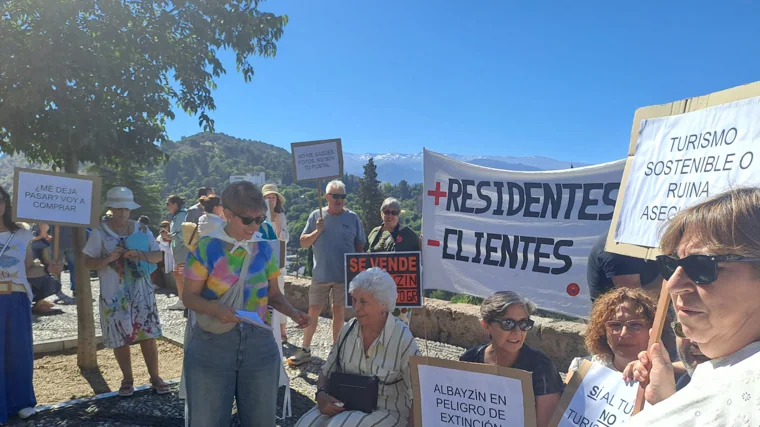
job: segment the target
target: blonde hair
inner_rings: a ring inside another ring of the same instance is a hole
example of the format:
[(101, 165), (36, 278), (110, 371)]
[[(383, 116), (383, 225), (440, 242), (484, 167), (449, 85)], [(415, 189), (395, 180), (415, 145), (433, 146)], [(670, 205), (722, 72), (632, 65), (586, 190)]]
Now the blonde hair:
[[(682, 210), (671, 220), (666, 225), (660, 244), (662, 252), (669, 255), (677, 255), (678, 248), (685, 236), (708, 249), (715, 255), (740, 255), (753, 258), (760, 258), (760, 188), (749, 187), (729, 190)], [(760, 263), (753, 263), (756, 269), (760, 272)]]

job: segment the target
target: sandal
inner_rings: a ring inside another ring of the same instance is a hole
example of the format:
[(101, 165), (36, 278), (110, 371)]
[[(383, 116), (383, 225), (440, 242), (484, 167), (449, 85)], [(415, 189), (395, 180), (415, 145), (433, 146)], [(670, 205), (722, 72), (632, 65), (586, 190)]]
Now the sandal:
[(128, 381), (124, 380), (123, 382), (122, 380), (121, 386), (117, 394), (121, 397), (129, 397), (133, 395), (134, 391), (133, 380)]
[(159, 395), (170, 393), (171, 391), (169, 384), (165, 383), (160, 377), (150, 380), (151, 386), (151, 390), (156, 392)]

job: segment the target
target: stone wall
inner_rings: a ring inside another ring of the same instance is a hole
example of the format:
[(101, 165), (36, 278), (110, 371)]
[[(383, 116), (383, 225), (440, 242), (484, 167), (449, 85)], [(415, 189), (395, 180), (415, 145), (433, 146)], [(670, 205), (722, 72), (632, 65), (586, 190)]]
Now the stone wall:
[[(467, 304), (455, 304), (445, 301), (427, 298), (423, 309), (415, 309), (410, 328), (415, 336), (462, 347), (469, 348), (488, 342), (488, 337), (483, 330), (479, 320), (479, 306)], [(565, 373), (573, 357), (587, 355), (584, 344), (586, 326), (582, 323), (532, 316), (535, 323), (525, 343), (535, 349), (539, 349), (551, 357), (560, 371)], [(308, 310), (308, 287), (310, 279), (287, 276), (285, 286), (285, 293), (294, 306), (304, 311)], [(326, 306), (322, 313), (323, 317), (332, 317), (330, 308)], [(346, 309), (346, 321), (353, 316), (353, 310)]]

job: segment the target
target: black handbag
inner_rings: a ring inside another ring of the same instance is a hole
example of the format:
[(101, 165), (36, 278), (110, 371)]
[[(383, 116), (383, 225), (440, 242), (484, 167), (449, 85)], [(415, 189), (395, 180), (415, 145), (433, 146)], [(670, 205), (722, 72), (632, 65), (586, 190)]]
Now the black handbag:
[(403, 379), (400, 379), (391, 383), (384, 383), (376, 376), (366, 376), (341, 372), (340, 356), (343, 345), (358, 321), (354, 319), (345, 336), (339, 345), (338, 349), (336, 362), (338, 370), (330, 375), (328, 382), (328, 393), (333, 397), (344, 403), (344, 409), (360, 411), (366, 413), (370, 413), (377, 409), (378, 395), (380, 384), (387, 385), (391, 385), (397, 383)]

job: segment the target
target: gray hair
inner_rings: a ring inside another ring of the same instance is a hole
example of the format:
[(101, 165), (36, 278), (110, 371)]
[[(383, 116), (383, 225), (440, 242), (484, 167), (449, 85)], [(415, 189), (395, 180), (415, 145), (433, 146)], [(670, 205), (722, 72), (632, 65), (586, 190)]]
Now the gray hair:
[(536, 310), (536, 306), (533, 302), (513, 291), (500, 291), (485, 299), (482, 304), (480, 311), (482, 320), (489, 323), (504, 316), (511, 305), (517, 304), (522, 305), (529, 316), (533, 315)]
[(397, 293), (396, 284), (393, 278), (384, 270), (377, 267), (373, 267), (358, 274), (349, 284), (349, 292), (351, 293), (357, 289), (363, 290), (373, 295), (380, 304), (386, 306), (390, 313), (396, 308)]
[(330, 193), (330, 189), (333, 188), (345, 191), (345, 184), (340, 180), (331, 180), (326, 186), (325, 189), (325, 193)]
[(382, 215), (382, 211), (389, 207), (396, 210), (400, 212), (401, 211), (401, 207), (400, 203), (396, 198), (390, 197), (384, 200), (381, 206), (381, 213)]

